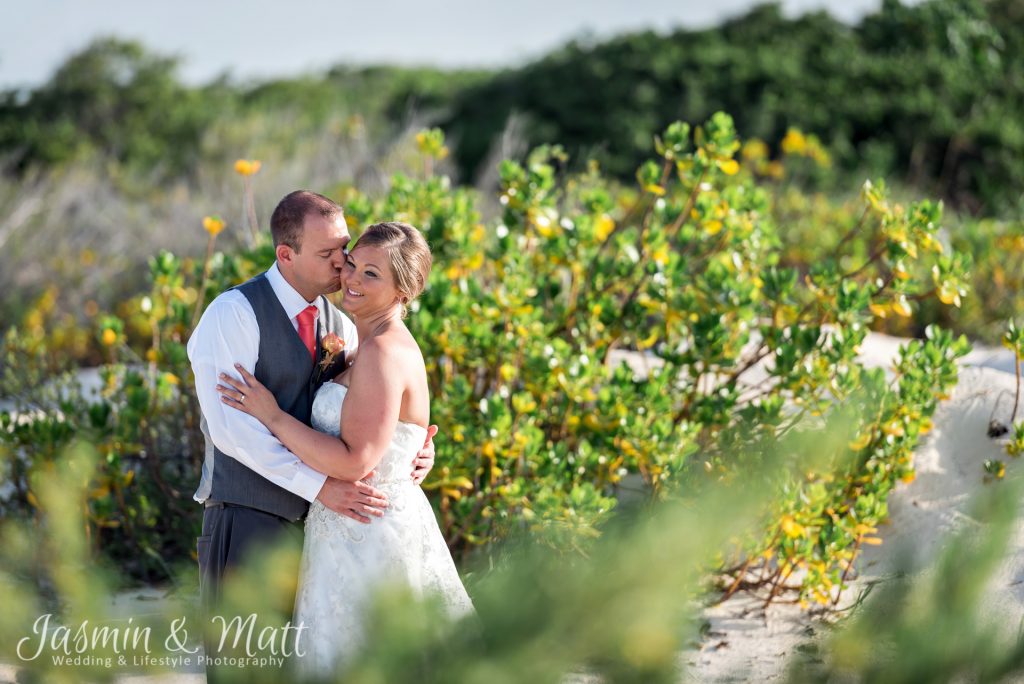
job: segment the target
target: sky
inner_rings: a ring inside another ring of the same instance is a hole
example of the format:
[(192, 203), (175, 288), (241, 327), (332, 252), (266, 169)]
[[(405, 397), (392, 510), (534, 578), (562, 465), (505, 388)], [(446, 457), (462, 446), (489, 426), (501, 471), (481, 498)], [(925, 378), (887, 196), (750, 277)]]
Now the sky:
[[(755, 0), (515, 0), (507, 3), (488, 0), (364, 0), (357, 2), (342, 0), (185, 0), (148, 2), (143, 0), (0, 0), (0, 88), (30, 87), (43, 83), (68, 56), (83, 48), (98, 36), (112, 36), (138, 40), (154, 52), (182, 57), (179, 75), (188, 83), (201, 84), (228, 72), (235, 81), (318, 72), (337, 64), (418, 64), (448, 67), (513, 66), (530, 60), (576, 37), (602, 38), (643, 29), (666, 31), (679, 27), (706, 27), (755, 6)], [(824, 8), (838, 18), (851, 22), (880, 7), (880, 0), (780, 0), (789, 16)]]

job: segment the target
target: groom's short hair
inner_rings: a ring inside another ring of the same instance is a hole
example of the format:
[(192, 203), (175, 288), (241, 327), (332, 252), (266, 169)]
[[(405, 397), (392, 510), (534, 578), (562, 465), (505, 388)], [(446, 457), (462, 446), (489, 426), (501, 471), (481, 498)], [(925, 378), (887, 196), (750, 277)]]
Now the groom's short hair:
[(286, 195), (278, 204), (271, 217), (271, 233), (275, 247), (284, 244), (299, 252), (300, 250), (305, 218), (311, 214), (318, 214), (325, 218), (334, 218), (344, 213), (342, 207), (332, 200), (320, 194), (306, 190), (297, 190)]

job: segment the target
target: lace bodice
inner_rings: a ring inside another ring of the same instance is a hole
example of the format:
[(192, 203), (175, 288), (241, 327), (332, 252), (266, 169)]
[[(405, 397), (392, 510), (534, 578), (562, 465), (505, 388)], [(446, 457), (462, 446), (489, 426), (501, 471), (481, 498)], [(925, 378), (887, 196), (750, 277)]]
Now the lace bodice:
[[(423, 445), (426, 438), (426, 428), (411, 423), (399, 421), (397, 425), (389, 447), (375, 469), (377, 476), (369, 481), (375, 485), (386, 485), (410, 480), (413, 467), (413, 459)], [(346, 386), (331, 382), (327, 382), (319, 389), (314, 399), (312, 410), (311, 424), (314, 429), (340, 438), (340, 418), (342, 409), (348, 390)]]

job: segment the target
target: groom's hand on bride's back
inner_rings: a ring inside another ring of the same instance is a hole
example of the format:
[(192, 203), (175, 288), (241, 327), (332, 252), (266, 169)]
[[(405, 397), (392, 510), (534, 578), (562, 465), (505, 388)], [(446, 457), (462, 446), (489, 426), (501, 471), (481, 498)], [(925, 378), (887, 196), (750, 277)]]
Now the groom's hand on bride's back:
[(369, 516), (382, 517), (384, 512), (388, 505), (387, 497), (385, 493), (361, 481), (353, 482), (343, 481), (328, 476), (316, 499), (337, 513), (367, 524), (372, 520)]
[(423, 447), (418, 453), (413, 462), (414, 466), (412, 477), (415, 484), (418, 485), (425, 479), (434, 465), (435, 455), (435, 451), (433, 441), (433, 437), (437, 434), (439, 429), (437, 425), (430, 425), (427, 430), (427, 436)]

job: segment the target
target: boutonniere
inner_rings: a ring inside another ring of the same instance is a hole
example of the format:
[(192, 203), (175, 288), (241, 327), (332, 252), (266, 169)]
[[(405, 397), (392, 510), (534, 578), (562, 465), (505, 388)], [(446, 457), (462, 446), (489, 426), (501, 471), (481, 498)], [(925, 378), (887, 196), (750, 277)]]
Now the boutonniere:
[(321, 370), (323, 371), (330, 367), (339, 353), (345, 348), (345, 341), (333, 332), (329, 332), (321, 338), (321, 344), (324, 353), (323, 358), (320, 363)]

